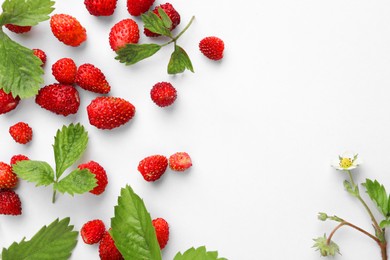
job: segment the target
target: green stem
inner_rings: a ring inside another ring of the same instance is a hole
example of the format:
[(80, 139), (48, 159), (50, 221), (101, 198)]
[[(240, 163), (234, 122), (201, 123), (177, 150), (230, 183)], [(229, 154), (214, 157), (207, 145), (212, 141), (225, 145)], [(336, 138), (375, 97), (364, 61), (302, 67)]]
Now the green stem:
[(55, 203), (56, 195), (56, 191), (54, 188), (53, 190), (52, 203), (54, 204)]
[(195, 16), (192, 16), (191, 20), (190, 21), (182, 31), (175, 37), (174, 38), (170, 37), (172, 40), (171, 40), (166, 43), (160, 46), (162, 47), (166, 46), (173, 42), (175, 42), (176, 44), (176, 42), (185, 32), (190, 26), (195, 18)]

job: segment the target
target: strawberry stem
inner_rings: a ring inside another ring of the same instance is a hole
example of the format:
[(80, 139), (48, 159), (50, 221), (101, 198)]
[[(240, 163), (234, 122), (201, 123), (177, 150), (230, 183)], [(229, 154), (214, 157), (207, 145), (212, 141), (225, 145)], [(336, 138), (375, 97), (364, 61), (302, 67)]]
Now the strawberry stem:
[(160, 46), (162, 47), (166, 46), (173, 42), (176, 43), (176, 42), (185, 32), (190, 26), (195, 18), (195, 16), (192, 16), (191, 20), (190, 21), (186, 26), (177, 36), (172, 38), (172, 40), (171, 40), (166, 43)]
[(56, 190), (55, 189), (53, 191), (52, 202), (54, 205), (56, 198)]

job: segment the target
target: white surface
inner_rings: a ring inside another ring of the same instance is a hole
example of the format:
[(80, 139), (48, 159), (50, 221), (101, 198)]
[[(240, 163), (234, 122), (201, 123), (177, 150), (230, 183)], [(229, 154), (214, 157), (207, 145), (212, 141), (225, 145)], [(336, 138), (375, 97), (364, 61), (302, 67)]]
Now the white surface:
[[(209, 250), (216, 250), (227, 259), (322, 259), (311, 247), (313, 238), (330, 232), (335, 223), (317, 221), (317, 212), (322, 211), (338, 215), (371, 231), (369, 219), (360, 205), (343, 190), (342, 183), (345, 176), (329, 167), (330, 161), (345, 150), (353, 150), (360, 154), (365, 163), (357, 173), (357, 182), (363, 182), (365, 178), (377, 179), (390, 189), (390, 169), (386, 166), (390, 155), (390, 76), (390, 21), (388, 1), (348, 1), (290, 0), (227, 2), (208, 0), (171, 2), (181, 14), (181, 30), (194, 14), (195, 22), (179, 41), (191, 57), (196, 73), (186, 72), (182, 75), (168, 76), (165, 71), (171, 50), (168, 46), (160, 53), (132, 67), (127, 67), (115, 60), (108, 43), (108, 31), (119, 20), (129, 17), (125, 1), (119, 1), (113, 17), (99, 18), (89, 15), (81, 1), (58, 0), (54, 13), (68, 13), (76, 17), (87, 29), (88, 41), (78, 48), (66, 47), (51, 34), (48, 20), (35, 28), (27, 35), (11, 35), (30, 48), (40, 48), (46, 51), (48, 59), (45, 69), (45, 84), (55, 83), (50, 66), (61, 57), (71, 57), (80, 65), (87, 62), (101, 68), (113, 88), (110, 95), (124, 97), (137, 107), (136, 117), (128, 125), (112, 131), (101, 131), (89, 125), (85, 108), (96, 95), (80, 90), (81, 106), (77, 116), (61, 117), (42, 109), (31, 99), (22, 101), (16, 110), (0, 117), (0, 160), (8, 162), (11, 156), (19, 153), (54, 164), (52, 146), (56, 130), (66, 123), (81, 122), (88, 129), (90, 139), (86, 154), (79, 163), (94, 160), (104, 166), (109, 176), (109, 184), (104, 195), (60, 196), (55, 205), (51, 204), (51, 188), (37, 188), (23, 180), (17, 190), (23, 202), (23, 215), (19, 217), (0, 216), (0, 248), (25, 237), (29, 238), (42, 226), (58, 218), (69, 217), (77, 230), (88, 220), (100, 218), (109, 226), (120, 188), (129, 183), (143, 199), (153, 218), (164, 217), (170, 224), (170, 240), (163, 252), (164, 259), (172, 259), (175, 254), (192, 246), (206, 245)], [(152, 154), (169, 155), (178, 151), (187, 151), (192, 157), (194, 165), (189, 172), (181, 174), (169, 171), (156, 183), (146, 183), (136, 169), (140, 159)], [(380, 259), (380, 252), (375, 243), (352, 230), (342, 229), (334, 238), (341, 248), (342, 255), (334, 259)], [(178, 89), (178, 99), (172, 108), (162, 109), (153, 104), (148, 95), (152, 85), (160, 81), (169, 81)], [(216, 35), (226, 42), (225, 56), (221, 63), (208, 60), (198, 51), (197, 44), (204, 36)], [(8, 126), (23, 120), (34, 128), (33, 142), (25, 146), (16, 144), (8, 134)], [(98, 259), (98, 248), (79, 241), (71, 259)], [(142, 35), (140, 42), (150, 42)]]

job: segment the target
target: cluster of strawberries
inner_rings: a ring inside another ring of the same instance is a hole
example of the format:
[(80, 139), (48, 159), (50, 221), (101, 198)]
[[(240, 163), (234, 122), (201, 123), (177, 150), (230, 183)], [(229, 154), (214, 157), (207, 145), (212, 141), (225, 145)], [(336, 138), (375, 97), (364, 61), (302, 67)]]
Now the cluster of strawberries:
[[(89, 221), (83, 225), (80, 231), (80, 234), (84, 242), (85, 243), (90, 245), (99, 243), (99, 247), (98, 247), (100, 259), (103, 260), (122, 260), (124, 259), (119, 251), (115, 245), (114, 241), (109, 232), (109, 230), (107, 230), (103, 221), (99, 219), (95, 219), (90, 221)], [(157, 218), (152, 220), (152, 224), (156, 232), (156, 236), (161, 250), (166, 246), (169, 239), (169, 226), (166, 220), (162, 218)]]

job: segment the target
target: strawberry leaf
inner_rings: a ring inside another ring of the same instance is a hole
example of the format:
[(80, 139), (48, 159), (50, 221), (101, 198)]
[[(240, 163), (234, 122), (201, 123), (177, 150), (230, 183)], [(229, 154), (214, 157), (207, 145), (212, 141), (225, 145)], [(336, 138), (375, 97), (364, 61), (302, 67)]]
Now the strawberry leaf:
[(182, 254), (180, 252), (175, 255), (174, 260), (191, 260), (195, 259), (210, 260), (228, 260), (225, 258), (218, 258), (218, 252), (216, 251), (206, 251), (206, 249), (204, 246), (196, 248), (193, 247), (191, 248), (186, 251)]
[(377, 181), (373, 181), (369, 179), (366, 179), (366, 182), (362, 184), (366, 189), (366, 191), (370, 198), (374, 203), (381, 214), (386, 218), (390, 216), (389, 201), (389, 197), (384, 186), (382, 185)]
[(34, 55), (33, 51), (13, 41), (0, 29), (0, 87), (7, 93), (12, 92), (14, 97), (18, 96), (21, 98), (26, 98), (34, 96), (37, 94), (43, 80), (41, 76), (43, 74), (43, 70), (40, 65), (42, 64), (41, 60)]
[(43, 227), (31, 238), (33, 239), (27, 241), (24, 239), (19, 243), (14, 242), (8, 249), (3, 248), (1, 256), (3, 260), (28, 259), (33, 260), (49, 260), (53, 259), (60, 260), (65, 260), (70, 258), (72, 250), (73, 250), (77, 243), (78, 232), (73, 230), (73, 226), (69, 225), (70, 218), (66, 218), (60, 221), (57, 219), (48, 226)]
[(125, 63), (127, 65), (131, 65), (136, 63), (153, 55), (162, 48), (161, 47), (161, 46), (157, 44), (128, 44), (124, 46), (126, 47), (120, 48), (117, 52), (118, 56), (115, 59), (119, 60), (121, 63)]
[(54, 172), (52, 168), (48, 163), (40, 161), (24, 160), (13, 165), (12, 170), (21, 178), (29, 182), (36, 183), (36, 186), (48, 186), (54, 182)]
[(170, 29), (172, 26), (172, 21), (166, 12), (160, 7), (159, 6), (158, 11), (159, 15), (161, 20), (162, 20), (164, 27)]
[(39, 24), (37, 23), (50, 19), (49, 14), (54, 10), (53, 6), (55, 2), (50, 0), (5, 0), (2, 6), (3, 12), (0, 16), (0, 25), (9, 24), (24, 26), (33, 26)]
[[(144, 27), (152, 32), (166, 36), (170, 37), (171, 36), (170, 27), (166, 27), (167, 21), (164, 22), (158, 15), (151, 11), (148, 11), (148, 12), (141, 15), (142, 20), (144, 24)], [(160, 9), (165, 13), (161, 8)]]
[(56, 166), (56, 174), (57, 180), (62, 175), (64, 171), (77, 161), (82, 155), (87, 147), (88, 139), (88, 134), (85, 130), (83, 126), (78, 123), (77, 125), (71, 124), (68, 126), (63, 126), (62, 130), (58, 130), (56, 136), (55, 135), (54, 151)]
[(91, 190), (97, 186), (97, 181), (94, 174), (93, 174), (87, 169), (76, 169), (73, 171), (63, 179), (56, 183), (54, 183), (54, 189), (62, 193), (67, 193), (73, 196), (75, 194), (82, 194), (87, 192)]
[(175, 74), (184, 72), (185, 70), (186, 69), (191, 70), (189, 71), (194, 72), (194, 70), (190, 59), (184, 49), (177, 45), (175, 45), (175, 49), (171, 56), (168, 66), (168, 74)]
[(125, 259), (145, 259), (162, 260), (161, 251), (157, 239), (154, 227), (153, 227), (150, 215), (147, 211), (142, 199), (136, 194), (134, 192), (130, 186), (121, 189), (121, 194), (118, 200), (118, 204), (115, 208), (115, 215), (111, 220), (111, 228), (112, 226), (111, 234), (115, 242), (115, 244)]

